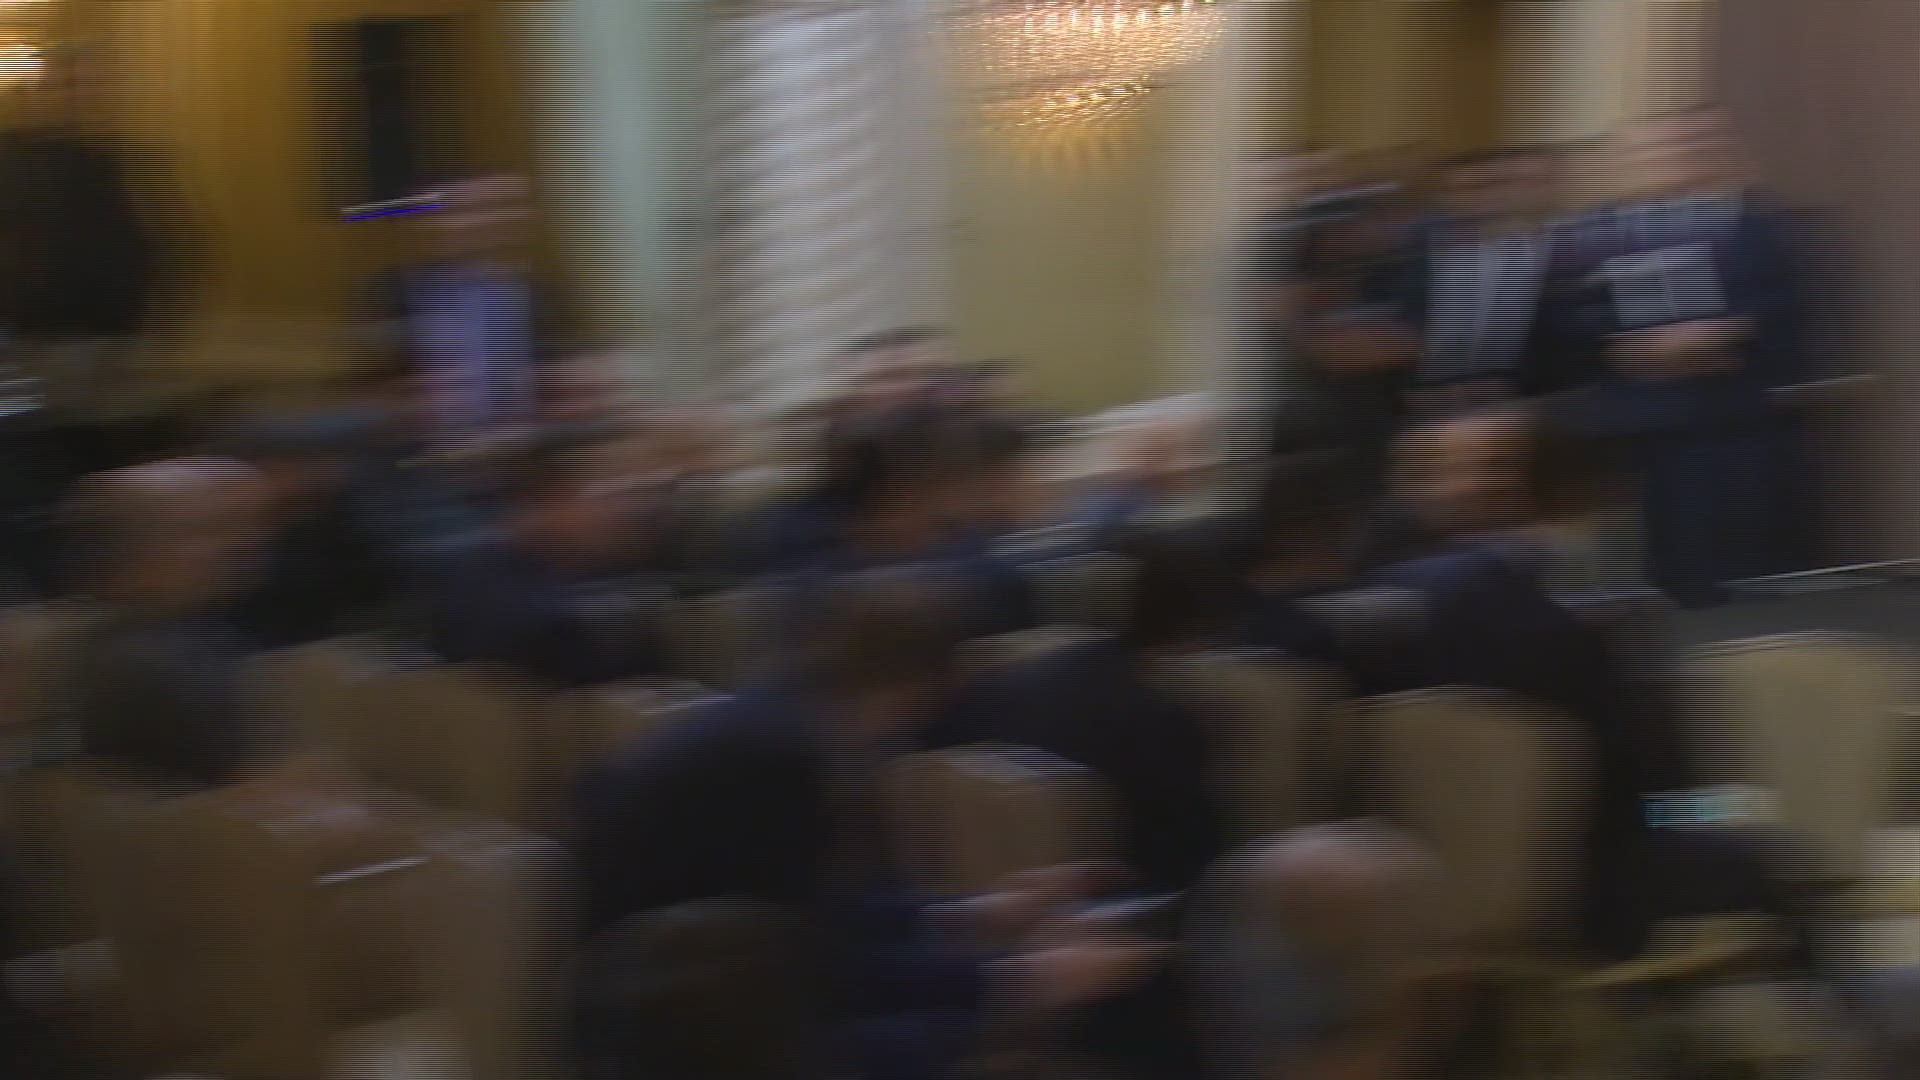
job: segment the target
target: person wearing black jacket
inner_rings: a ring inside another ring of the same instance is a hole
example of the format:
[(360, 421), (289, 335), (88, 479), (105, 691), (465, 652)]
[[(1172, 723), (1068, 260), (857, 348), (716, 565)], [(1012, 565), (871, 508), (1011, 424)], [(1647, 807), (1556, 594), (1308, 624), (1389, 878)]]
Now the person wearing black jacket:
[(223, 613), (223, 605), (247, 580), (265, 535), (259, 477), (243, 464), (217, 460), (181, 460), (142, 465), (90, 478), (72, 512), (86, 550), (82, 567), (83, 595), (102, 612), (79, 643), (72, 676), (82, 748), (88, 757), (165, 788), (209, 789), (241, 781), (282, 752), (281, 733), (265, 721), (247, 694), (243, 668), (248, 648)]
[[(947, 1077), (979, 1050), (998, 1016), (1051, 1014), (1108, 996), (1145, 976), (1148, 953), (1126, 942), (1060, 938), (1009, 954), (972, 941), (955, 906), (921, 892), (892, 857), (900, 822), (882, 793), (882, 769), (890, 759), (913, 748), (916, 732), (943, 708), (954, 684), (957, 634), (943, 577), (917, 568), (855, 574), (821, 595), (799, 668), (720, 701), (592, 773), (580, 789), (579, 863), (586, 888), (589, 931), (599, 933), (634, 915), (720, 897), (786, 905), (825, 948), (830, 1023), (842, 1034), (840, 1063), (856, 1075), (902, 1080)], [(992, 912), (1017, 941), (1063, 900), (1057, 884), (1030, 883), (971, 908)]]
[(128, 409), (139, 404), (136, 356), (140, 339), (171, 311), (185, 307), (165, 295), (184, 279), (189, 255), (183, 208), (151, 152), (132, 156), (95, 127), (93, 60), (70, 48), (49, 51), (40, 77), (11, 96), (17, 126), (0, 134), (0, 366), (24, 377), (22, 399), (9, 405), (1, 462), (27, 504), (9, 515), (42, 522), (78, 477), (152, 456), (151, 438)]
[(1446, 168), (1442, 215), (1422, 228), (1416, 257), (1412, 259), (1411, 316), (1423, 332), (1423, 348), (1415, 379), (1427, 414), (1440, 414), (1517, 397), (1532, 397), (1574, 389), (1600, 376), (1600, 368), (1580, 366), (1585, 354), (1575, 346), (1574, 291), (1565, 279), (1559, 229), (1552, 216), (1558, 200), (1556, 160), (1548, 149), (1529, 148), (1480, 151), (1455, 160)]

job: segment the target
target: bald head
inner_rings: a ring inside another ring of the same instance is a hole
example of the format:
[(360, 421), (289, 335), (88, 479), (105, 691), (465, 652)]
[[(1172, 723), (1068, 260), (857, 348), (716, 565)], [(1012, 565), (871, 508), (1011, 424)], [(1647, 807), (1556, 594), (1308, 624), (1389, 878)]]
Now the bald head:
[(1357, 966), (1407, 959), (1434, 944), (1433, 926), (1418, 917), (1419, 912), (1432, 910), (1441, 884), (1441, 872), (1434, 858), (1409, 837), (1387, 826), (1366, 822), (1338, 822), (1292, 831), (1256, 849), (1248, 860), (1245, 899), (1258, 921), (1275, 923), (1287, 939), (1306, 950)]
[(194, 611), (216, 602), (241, 580), (264, 536), (268, 487), (260, 473), (248, 466), (228, 459), (195, 458), (150, 463), (94, 475), (86, 481), (74, 504), (72, 523), (80, 547), (88, 553), (84, 570), (91, 590), (101, 599), (144, 607)]

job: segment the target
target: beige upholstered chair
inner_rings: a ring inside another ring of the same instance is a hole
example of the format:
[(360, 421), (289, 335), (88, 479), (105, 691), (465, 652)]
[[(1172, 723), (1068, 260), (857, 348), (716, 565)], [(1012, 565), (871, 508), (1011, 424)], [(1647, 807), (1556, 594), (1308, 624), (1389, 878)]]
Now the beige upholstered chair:
[(250, 786), (166, 799), (101, 774), (75, 774), (68, 803), (86, 855), (89, 885), (104, 910), (132, 1034), (129, 1057), (142, 1067), (198, 1070), (235, 1080), (336, 1076), (340, 1080), (542, 1080), (558, 1076), (560, 967), (568, 918), (564, 861), (551, 843), (497, 823), (459, 822), (447, 815), (401, 822), (331, 793)]
[(470, 823), (430, 830), (423, 838), (430, 860), (430, 927), (425, 939), (430, 995), (448, 1019), (448, 1026), (466, 1064), (465, 1080), (547, 1080), (560, 1076), (560, 1026), (566, 990), (562, 983), (561, 958), (566, 954), (569, 888), (563, 855), (551, 842), (499, 824)]
[(496, 821), (524, 824), (542, 823), (553, 808), (547, 801), (565, 768), (564, 738), (548, 738), (548, 711), (540, 696), (502, 671), (481, 664), (434, 664), (396, 670), (378, 680), (373, 707), (381, 728), (371, 743), (378, 759), (365, 763), (375, 781), (439, 808)]
[[(1887, 835), (1888, 827), (1911, 818), (1912, 797), (1901, 786), (1910, 765), (1916, 720), (1908, 659), (1883, 644), (1861, 638), (1821, 633), (1769, 637), (1716, 646), (1696, 654), (1690, 662), (1689, 688), (1694, 694), (1693, 720), (1698, 738), (1717, 770), (1728, 779), (1763, 790), (1780, 822), (1814, 845), (1818, 876), (1862, 882), (1899, 867), (1875, 866), (1877, 852), (1900, 852), (1905, 848)], [(1912, 867), (1905, 876), (1920, 877), (1920, 867)]]
[(324, 1076), (335, 1032), (423, 1008), (424, 857), (407, 833), (332, 795), (249, 785), (186, 796), (162, 797), (108, 775), (74, 772), (65, 805), (85, 874), (116, 959), (134, 1061), (145, 1066), (199, 1069), (230, 1077)]
[(256, 660), (253, 684), (266, 703), (318, 746), (337, 752), (346, 763), (376, 786), (436, 808), (505, 821), (524, 822), (538, 815), (542, 784), (564, 770), (568, 752), (565, 731), (554, 734), (546, 700), (506, 672), (482, 664), (450, 665), (431, 657), (357, 640), (320, 642)]
[(1345, 692), (1337, 676), (1269, 653), (1221, 650), (1161, 660), (1156, 675), (1166, 689), (1193, 703), (1196, 713), (1212, 723), (1222, 788), (1232, 794), (1241, 839), (1249, 839), (1323, 818), (1335, 802), (1327, 787), (1339, 773), (1336, 714)]
[(1452, 888), (1441, 917), (1457, 939), (1480, 949), (1509, 954), (1561, 943), (1577, 878), (1591, 781), (1586, 748), (1579, 731), (1569, 722), (1512, 697), (1478, 689), (1446, 688), (1366, 700), (1357, 707), (1360, 739), (1391, 814), (1431, 845), (1447, 868)]
[(51, 742), (63, 741), (59, 728), (66, 720), (65, 701), (75, 647), (93, 618), (88, 607), (71, 601), (17, 606), (0, 610), (0, 761), (18, 761)]
[(427, 662), (419, 659), (398, 657), (369, 638), (336, 638), (273, 652), (253, 660), (249, 674), (253, 693), (278, 715), (290, 723), (298, 735), (317, 745), (335, 748), (351, 758), (369, 742), (379, 727), (377, 683), (403, 664)]
[(1583, 737), (1568, 720), (1512, 697), (1476, 689), (1443, 688), (1361, 702), (1355, 714), (1381, 790), (1392, 813), (1436, 850), (1449, 874), (1449, 897), (1436, 913), (1464, 950), (1490, 973), (1514, 985), (1516, 1052), (1527, 1069), (1623, 1068), (1623, 1061), (1668, 1038), (1671, 1027), (1617, 992), (1658, 984), (1706, 986), (1771, 945), (1767, 926), (1741, 915), (1659, 928), (1647, 953), (1626, 963), (1595, 967), (1572, 950), (1570, 913), (1580, 870), (1592, 768)]
[(11, 860), (15, 863), (13, 903), (15, 947), (35, 951), (76, 946), (98, 938), (98, 919), (79, 889), (71, 839), (59, 810), (64, 793), (59, 766), (77, 756), (81, 738), (71, 708), (72, 666), (80, 638), (91, 623), (92, 611), (75, 602), (17, 606), (0, 613), (0, 753), (8, 772), (0, 785), (0, 800)]
[(1089, 771), (1029, 748), (984, 745), (913, 755), (895, 764), (887, 780), (888, 794), (898, 806), (903, 835), (896, 836), (906, 862), (930, 889), (962, 895), (991, 888), (1011, 873), (1113, 854), (1112, 801), (1101, 780)]

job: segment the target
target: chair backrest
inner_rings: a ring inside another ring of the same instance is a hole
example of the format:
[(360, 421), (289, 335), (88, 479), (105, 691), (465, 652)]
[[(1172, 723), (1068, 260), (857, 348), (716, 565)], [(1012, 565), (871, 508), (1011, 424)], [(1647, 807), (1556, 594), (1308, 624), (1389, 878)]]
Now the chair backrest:
[(317, 745), (336, 749), (351, 759), (364, 749), (369, 751), (381, 728), (378, 705), (380, 681), (401, 666), (425, 661), (402, 661), (365, 638), (335, 638), (289, 648), (260, 656), (251, 661), (249, 675), (252, 693), (276, 714), (288, 721), (296, 733)]
[(80, 640), (93, 619), (90, 609), (72, 601), (40, 604), (19, 605), (0, 610), (0, 760), (16, 760), (27, 755), (36, 745), (59, 738), (57, 729), (72, 722), (68, 712), (74, 662)]
[(76, 879), (75, 853), (61, 814), (60, 764), (77, 760), (82, 742), (74, 709), (75, 664), (81, 639), (92, 620), (91, 610), (74, 602), (20, 605), (0, 611), (0, 771), (0, 814), (14, 872), (10, 931), (18, 948), (51, 948), (78, 944), (98, 936), (98, 917)]
[(1166, 659), (1157, 664), (1156, 679), (1169, 691), (1190, 702), (1200, 716), (1211, 724), (1222, 789), (1232, 793), (1241, 839), (1249, 839), (1323, 818), (1335, 803), (1335, 793), (1327, 788), (1340, 773), (1335, 713), (1346, 691), (1334, 674), (1269, 653), (1218, 650)]
[(374, 784), (433, 806), (502, 820), (525, 821), (542, 778), (564, 769), (568, 747), (547, 744), (550, 724), (542, 697), (506, 672), (483, 664), (446, 664), (424, 653), (389, 648), (365, 640), (341, 639), (270, 654), (255, 661), (252, 688), (315, 744), (338, 752), (349, 765)]
[(888, 779), (889, 794), (906, 826), (896, 838), (903, 848), (903, 859), (931, 890), (965, 894), (989, 889), (1011, 873), (1111, 855), (1116, 848), (1112, 797), (1101, 780), (1088, 770), (1031, 748), (987, 744), (913, 755), (895, 764)]
[(1445, 924), (1469, 943), (1510, 947), (1556, 936), (1569, 928), (1565, 916), (1578, 876), (1591, 790), (1589, 755), (1580, 730), (1569, 721), (1509, 696), (1479, 689), (1445, 688), (1368, 699), (1355, 705), (1354, 716), (1370, 760), (1370, 768), (1390, 814), (1422, 838), (1438, 853), (1449, 875)]
[(756, 673), (765, 636), (771, 594), (764, 588), (747, 586), (683, 599), (676, 604), (668, 620), (668, 639), (677, 665), (684, 674), (710, 686), (732, 689)]
[(326, 1068), (330, 1035), (340, 1028), (418, 1009), (423, 999), (421, 935), (428, 922), (421, 891), (425, 861), (408, 835), (331, 792), (253, 784), (185, 796), (162, 796), (107, 774), (75, 769), (64, 802), (89, 884), (114, 952), (140, 1059), (159, 1066), (202, 1067), (230, 1075), (318, 1075)]
[(1782, 822), (1813, 843), (1826, 871), (1851, 876), (1865, 872), (1873, 834), (1899, 815), (1897, 781), (1907, 763), (1915, 717), (1906, 659), (1887, 646), (1865, 638), (1819, 633), (1775, 636), (1725, 644), (1697, 652), (1689, 662), (1687, 683), (1694, 696), (1690, 717), (1705, 754), (1732, 779), (1766, 789)]
[(568, 891), (564, 856), (554, 844), (531, 834), (496, 824), (475, 823), (431, 831), (423, 839), (432, 857), (432, 917), (426, 940), (433, 997), (445, 1007), (466, 1059), (470, 1080), (542, 1080), (558, 1076), (561, 1005), (566, 999), (561, 960), (568, 950), (564, 928), (573, 922), (565, 901)]
[(440, 664), (395, 670), (380, 680), (376, 693), (382, 729), (381, 760), (371, 763), (373, 779), (439, 807), (502, 822), (531, 823), (549, 808), (540, 799), (564, 770), (565, 747), (552, 745), (542, 698), (505, 672), (482, 664)]

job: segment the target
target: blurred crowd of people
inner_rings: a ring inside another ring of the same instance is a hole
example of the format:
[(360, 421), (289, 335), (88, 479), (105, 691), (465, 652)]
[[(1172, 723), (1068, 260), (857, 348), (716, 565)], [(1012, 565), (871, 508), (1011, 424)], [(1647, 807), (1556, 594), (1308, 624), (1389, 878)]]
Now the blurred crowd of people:
[[(582, 775), (564, 825), (584, 910), (576, 1060), (591, 1077), (842, 1076), (929, 1078), (1049, 1050), (1039, 1075), (1463, 1076), (1499, 1044), (1476, 1020), (1474, 984), (1446, 974), (1447, 942), (1396, 919), (1440, 874), (1430, 853), (1387, 825), (1355, 823), (1385, 811), (1363, 776), (1332, 783), (1350, 820), (1266, 840), (1238, 853), (1221, 778), (1233, 769), (1220, 725), (1153, 675), (1158, 662), (1221, 647), (1270, 651), (1337, 672), (1360, 695), (1444, 685), (1490, 686), (1548, 705), (1578, 722), (1601, 769), (1575, 923), (1597, 956), (1633, 957), (1665, 919), (1760, 909), (1788, 930), (1793, 974), (1827, 975), (1817, 926), (1770, 839), (1735, 829), (1659, 829), (1645, 807), (1700, 785), (1661, 664), (1626, 630), (1590, 615), (1571, 538), (1610, 489), (1589, 437), (1539, 407), (1492, 405), (1420, 424), (1405, 445), (1424, 480), (1396, 487), (1408, 511), (1383, 548), (1381, 516), (1354, 480), (1359, 456), (1336, 447), (1279, 456), (1263, 467), (1260, 497), (1233, 504), (1199, 498), (1177, 424), (1143, 427), (1128, 466), (1079, 485), (1054, 482), (1039, 434), (978, 367), (956, 364), (938, 332), (897, 331), (846, 352), (847, 388), (810, 417), (812, 469), (771, 490), (727, 448), (739, 438), (710, 413), (624, 406), (596, 354), (557, 358), (536, 371), (535, 425), (461, 431), (416, 363), (378, 365), (353, 408), (249, 421), (216, 431), (164, 458), (87, 475), (61, 510), (62, 566), (52, 592), (93, 612), (74, 664), (70, 739), (42, 741), (42, 768), (75, 754), (165, 791), (313, 783), (326, 773), (246, 689), (250, 656), (352, 632), (408, 640), (452, 661), (488, 661), (548, 690), (702, 677), (707, 669), (664, 615), (688, 598), (749, 590), (747, 668), (722, 695)], [(905, 822), (880, 791), (885, 768), (904, 753), (985, 744), (1031, 746), (1094, 772), (1115, 794), (1118, 861), (1025, 875), (983, 896), (927, 896), (894, 858)], [(1094, 553), (1131, 567), (1106, 631), (1010, 666), (979, 667), (966, 645), (1058, 621), (1033, 569)], [(1338, 601), (1384, 590), (1399, 598), (1355, 622)]]
[[(75, 658), (69, 739), (40, 739), (38, 767), (72, 754), (170, 792), (317, 781), (303, 750), (247, 690), (249, 657), (351, 633), (403, 637), (450, 661), (488, 661), (548, 690), (705, 677), (667, 613), (690, 598), (748, 590), (746, 667), (732, 688), (581, 776), (564, 822), (583, 911), (574, 1060), (593, 1079), (848, 1076), (929, 1080), (1053, 1051), (1040, 1075), (1404, 1077), (1471, 1074), (1497, 1041), (1474, 1022), (1480, 997), (1444, 965), (1448, 943), (1408, 919), (1443, 873), (1417, 840), (1362, 817), (1385, 812), (1367, 777), (1336, 782), (1343, 820), (1236, 848), (1220, 778), (1231, 771), (1219, 726), (1152, 676), (1155, 662), (1220, 647), (1269, 651), (1336, 671), (1358, 696), (1453, 684), (1497, 689), (1549, 706), (1575, 722), (1598, 766), (1575, 923), (1586, 949), (1631, 958), (1663, 920), (1758, 909), (1785, 929), (1788, 972), (1818, 982), (1831, 974), (1825, 941), (1769, 838), (1734, 828), (1661, 829), (1645, 808), (1701, 785), (1659, 652), (1596, 612), (1589, 524), (1638, 476), (1657, 583), (1685, 601), (1792, 563), (1793, 432), (1772, 392), (1802, 378), (1794, 282), (1765, 206), (1737, 184), (1716, 118), (1700, 113), (1650, 126), (1635, 145), (1660, 199), (1563, 222), (1550, 213), (1554, 160), (1535, 151), (1481, 154), (1446, 169), (1439, 219), (1399, 212), (1393, 191), (1329, 191), (1285, 217), (1268, 275), (1291, 375), (1253, 498), (1208, 500), (1206, 418), (1143, 424), (1112, 468), (1069, 484), (1050, 431), (1025, 414), (1008, 367), (964, 361), (938, 330), (896, 330), (847, 346), (833, 393), (768, 441), (763, 416), (635, 401), (611, 357), (561, 341), (519, 251), (525, 186), (496, 177), (448, 187), (435, 217), (439, 257), (382, 287), (365, 367), (336, 408), (237, 418), (163, 436), (55, 485), (57, 507), (16, 505), (6, 549), (15, 599), (74, 599), (93, 613)], [(1117, 860), (1034, 872), (980, 896), (927, 896), (893, 857), (904, 822), (881, 792), (883, 769), (905, 753), (986, 743), (1030, 746), (1094, 772), (1114, 792)], [(1106, 631), (1010, 666), (970, 664), (966, 645), (1060, 620), (1033, 569), (1091, 554), (1128, 566)], [(115, 335), (117, 323), (50, 327), (15, 318), (15, 348)], [(748, 448), (780, 443), (773, 464)]]
[(1334, 154), (1314, 153), (1286, 159), (1273, 179), (1286, 205), (1259, 238), (1257, 280), (1269, 347), (1283, 358), (1276, 450), (1345, 445), (1365, 463), (1359, 484), (1384, 492), (1390, 447), (1411, 422), (1490, 403), (1531, 400), (1611, 446), (1622, 477), (1637, 486), (1646, 578), (1686, 605), (1718, 602), (1727, 583), (1807, 569), (1819, 558), (1812, 471), (1796, 392), (1815, 384), (1832, 351), (1816, 342), (1819, 323), (1804, 233), (1794, 214), (1770, 202), (1745, 171), (1723, 115), (1697, 109), (1644, 122), (1619, 143), (1602, 172), (1623, 202), (1569, 213), (1573, 159), (1554, 147), (1477, 151), (1438, 166), (1423, 185), (1356, 179)]

